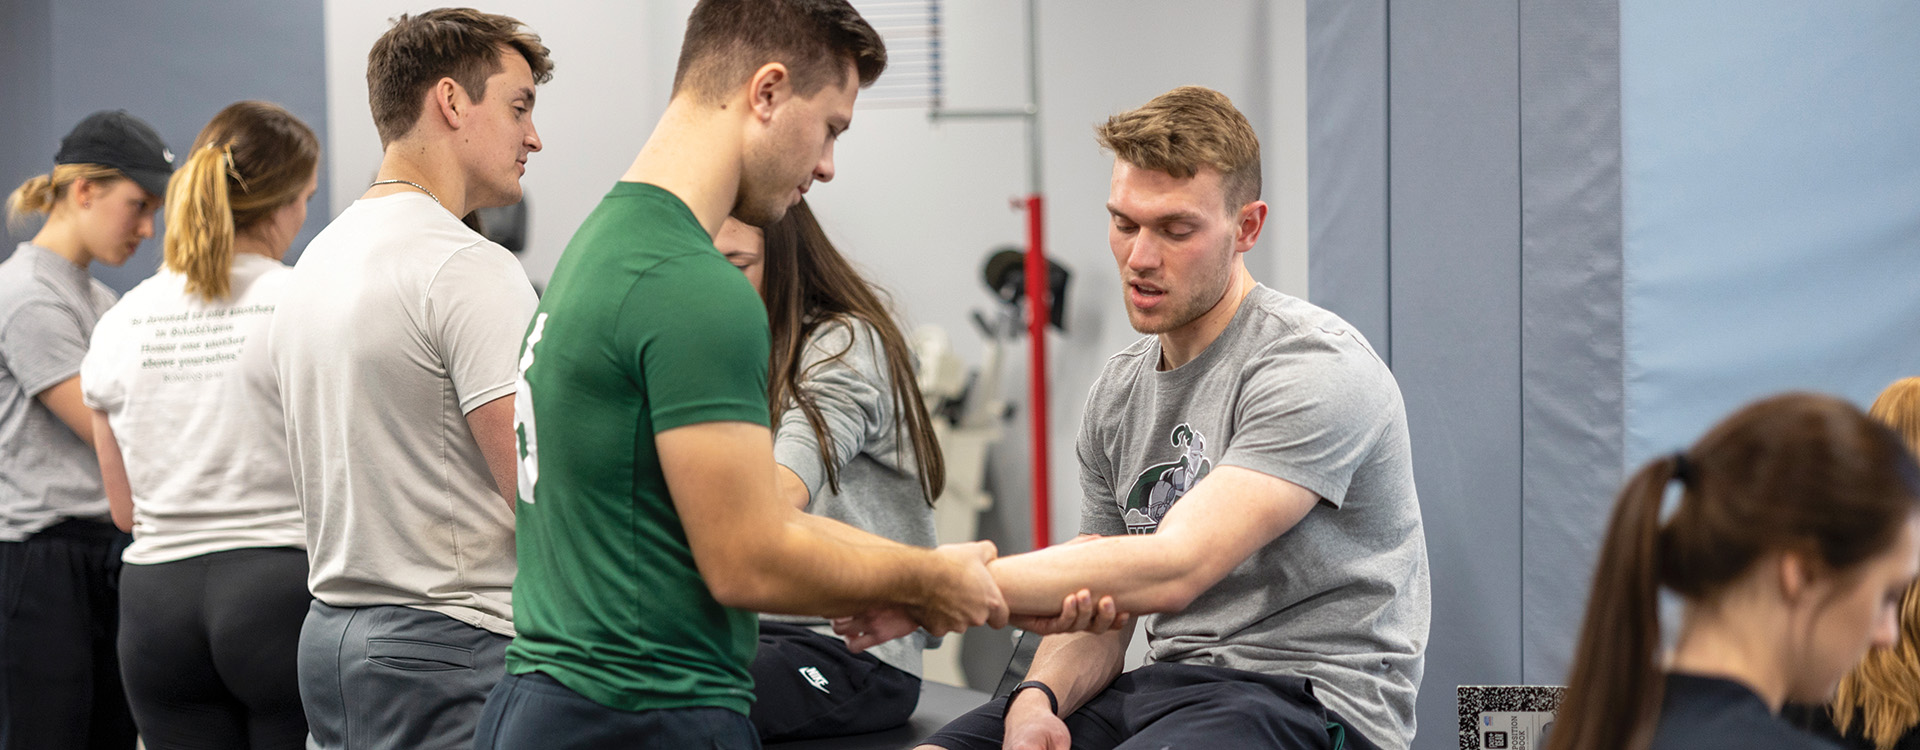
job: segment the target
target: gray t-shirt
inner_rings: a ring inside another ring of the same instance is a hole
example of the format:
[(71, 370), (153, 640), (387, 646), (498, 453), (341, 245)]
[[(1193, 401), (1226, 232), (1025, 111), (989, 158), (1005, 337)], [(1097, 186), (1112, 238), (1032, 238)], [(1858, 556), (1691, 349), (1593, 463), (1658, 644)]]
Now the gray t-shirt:
[(96, 322), (117, 299), (110, 289), (89, 277), (87, 271), (51, 251), (28, 243), (20, 243), (10, 258), (0, 264), (0, 541), (20, 541), (67, 518), (109, 519), (109, 511), (94, 450), (35, 397), (79, 373)]
[[(800, 388), (813, 395), (834, 446), (839, 488), (838, 493), (827, 483), (824, 452), (801, 409), (787, 409), (776, 429), (775, 460), (794, 471), (808, 487), (811, 499), (808, 511), (905, 544), (931, 548), (936, 543), (932, 510), (922, 495), (912, 445), (894, 409), (891, 379), (877, 332), (865, 321), (843, 319), (824, 323), (809, 337), (802, 355)], [(877, 646), (868, 652), (889, 665), (919, 676), (927, 640), (924, 630)], [(820, 618), (765, 616), (768, 620), (816, 625), (816, 632), (833, 634)]]
[(1152, 533), (1172, 505), (1217, 466), (1234, 465), (1289, 481), (1317, 493), (1322, 500), (1292, 529), (1253, 554), (1183, 611), (1147, 618), (1151, 660), (1206, 665), (1309, 678), (1318, 698), (1382, 748), (1406, 748), (1415, 733), (1415, 700), (1423, 669), (1430, 615), (1428, 560), (1412, 472), (1404, 405), (1394, 377), (1360, 334), (1336, 315), (1259, 285), (1243, 302), (1225, 331), (1195, 359), (1172, 371), (1157, 371), (1161, 354), (1157, 337), (1146, 338), (1111, 358), (1091, 392), (1078, 442), (1084, 492), (1082, 531), (1105, 535)]
[(309, 587), (317, 600), (338, 607), (397, 605), (432, 611), (499, 634), (513, 636), (510, 589), (517, 570), (512, 509), (502, 497), (465, 417), (470, 411), (515, 392), (519, 344), (537, 301), (523, 269), (509, 251), (473, 232), (426, 194), (403, 193), (354, 202), (310, 242), (287, 281), (270, 328), (269, 351), (281, 395), (294, 489), (303, 513), (310, 562)]

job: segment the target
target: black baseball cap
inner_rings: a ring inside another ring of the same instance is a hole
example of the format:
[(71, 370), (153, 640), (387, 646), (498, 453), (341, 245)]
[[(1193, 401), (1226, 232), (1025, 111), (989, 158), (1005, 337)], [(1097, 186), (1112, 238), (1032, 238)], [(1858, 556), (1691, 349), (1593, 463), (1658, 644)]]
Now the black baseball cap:
[(123, 110), (102, 110), (83, 119), (63, 140), (55, 159), (55, 164), (96, 164), (117, 169), (150, 193), (164, 197), (173, 168), (174, 157), (155, 130), (146, 123)]

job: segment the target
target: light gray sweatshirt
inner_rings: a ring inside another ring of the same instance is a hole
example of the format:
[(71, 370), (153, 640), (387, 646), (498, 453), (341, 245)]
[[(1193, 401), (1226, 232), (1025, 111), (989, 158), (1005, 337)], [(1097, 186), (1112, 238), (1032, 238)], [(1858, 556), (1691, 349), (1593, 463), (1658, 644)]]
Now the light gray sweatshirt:
[[(910, 437), (905, 433), (894, 410), (890, 376), (878, 334), (872, 326), (858, 319), (841, 318), (819, 325), (804, 347), (798, 387), (814, 397), (833, 445), (838, 472), (838, 493), (828, 485), (824, 454), (802, 409), (789, 406), (775, 429), (775, 461), (792, 470), (806, 484), (811, 499), (807, 511), (911, 546), (932, 547), (936, 542), (932, 510), (921, 493)], [(875, 647), (869, 652), (888, 664), (919, 677), (927, 638), (923, 630)], [(762, 615), (768, 620), (813, 625), (815, 630), (832, 636), (831, 628), (819, 618)]]

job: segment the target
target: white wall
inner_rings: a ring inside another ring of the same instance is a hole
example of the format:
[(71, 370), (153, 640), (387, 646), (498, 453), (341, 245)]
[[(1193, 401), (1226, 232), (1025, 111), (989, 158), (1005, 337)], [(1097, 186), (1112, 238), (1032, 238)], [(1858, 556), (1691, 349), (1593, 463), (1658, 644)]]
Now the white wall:
[[(1179, 4), (1144, 0), (1040, 0), (1043, 140), (1048, 253), (1074, 272), (1066, 334), (1051, 340), (1053, 538), (1068, 538), (1078, 526), (1078, 487), (1072, 445), (1087, 390), (1103, 359), (1135, 339), (1116, 295), (1118, 278), (1106, 240), (1105, 200), (1111, 161), (1092, 141), (1091, 126), (1179, 84), (1205, 84), (1231, 96), (1262, 135), (1266, 198), (1273, 206), (1265, 236), (1248, 261), (1257, 278), (1290, 294), (1307, 295), (1304, 0), (1209, 0)], [(809, 195), (838, 246), (894, 294), (907, 324), (933, 323), (948, 329), (964, 357), (980, 351), (967, 316), (992, 302), (979, 279), (980, 264), (991, 247), (1024, 243), (1025, 218), (1008, 201), (1026, 192), (1025, 136), (1018, 121), (930, 123), (923, 110), (862, 109), (837, 151), (839, 178)], [(574, 228), (631, 161), (664, 105), (690, 0), (539, 2), (535, 0), (496, 0), (483, 7), (520, 18), (542, 35), (556, 60), (555, 78), (541, 90), (535, 118), (547, 147), (530, 159), (525, 183), (532, 227), (525, 262), (535, 280), (545, 280)], [(337, 212), (357, 197), (378, 164), (379, 149), (366, 104), (365, 54), (393, 14), (435, 7), (435, 3), (327, 0), (326, 21), (333, 205)], [(968, 0), (943, 4), (949, 108), (1011, 107), (1025, 104), (1024, 7), (1021, 0)], [(1025, 419), (1020, 416), (994, 461), (995, 485), (1004, 497), (999, 522), (1003, 545), (1025, 545), (1028, 480)], [(1024, 345), (1007, 364), (1011, 395), (1024, 402)]]
[[(663, 24), (679, 29), (685, 17), (661, 2), (499, 0), (483, 4), (485, 10), (512, 15), (536, 30), (553, 52), (556, 67), (552, 81), (540, 89), (534, 117), (545, 147), (530, 157), (523, 185), (529, 204), (530, 225), (525, 263), (535, 281), (546, 280), (571, 234), (638, 152), (665, 103), (678, 41), (659, 46), (647, 31)], [(394, 2), (390, 0), (327, 0), (325, 18), (330, 139), (327, 158), (334, 175), (333, 206), (336, 213), (359, 197), (377, 168), (381, 152), (367, 103), (366, 54), (375, 40), (387, 29), (393, 16), (440, 7), (446, 2)]]

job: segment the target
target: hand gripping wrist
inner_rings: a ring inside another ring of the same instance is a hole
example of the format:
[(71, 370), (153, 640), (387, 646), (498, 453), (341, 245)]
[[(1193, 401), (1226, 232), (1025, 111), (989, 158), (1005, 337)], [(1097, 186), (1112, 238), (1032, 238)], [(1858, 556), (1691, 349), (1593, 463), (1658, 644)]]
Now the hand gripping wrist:
[(1052, 714), (1058, 717), (1059, 709), (1059, 701), (1054, 692), (1044, 682), (1029, 680), (1017, 684), (1009, 693), (1006, 699), (1006, 703), (1003, 709), (1003, 723), (1006, 715), (1010, 710), (1014, 702), (1023, 690), (1030, 689), (1036, 689), (1045, 695), (1048, 700)]

